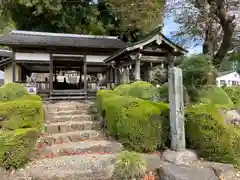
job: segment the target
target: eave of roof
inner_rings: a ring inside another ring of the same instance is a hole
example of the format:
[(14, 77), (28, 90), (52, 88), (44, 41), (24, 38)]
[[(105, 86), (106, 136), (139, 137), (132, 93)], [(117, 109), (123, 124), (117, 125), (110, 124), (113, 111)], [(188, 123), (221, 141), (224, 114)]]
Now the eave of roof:
[(8, 35), (0, 37), (0, 44), (5, 45), (11, 46), (15, 45), (22, 46), (20, 45), (27, 46), (25, 45), (32, 46), (51, 46), (62, 47), (93, 48), (99, 48), (99, 49), (103, 48), (108, 49), (106, 48), (113, 49), (122, 49), (126, 47), (127, 45), (121, 40), (116, 37), (112, 36), (98, 36), (90, 35), (74, 34), (52, 33), (39, 32), (25, 31), (11, 31)]
[(163, 42), (167, 44), (169, 46), (175, 50), (173, 51), (179, 52), (182, 54), (188, 53), (188, 51), (181, 47), (175, 44), (167, 38), (161, 33), (161, 27), (159, 27), (155, 29), (150, 33), (148, 34), (139, 41), (136, 42), (128, 45), (126, 48), (119, 51), (112, 56), (111, 56), (103, 61), (106, 63), (108, 63), (110, 62), (114, 59), (122, 55), (127, 52), (133, 51), (137, 49), (141, 49), (145, 46), (151, 43), (152, 42), (156, 41), (156, 43), (160, 45)]
[(229, 71), (225, 71), (221, 72), (218, 73), (218, 77), (224, 76), (232, 73), (237, 72), (233, 70)]
[(4, 49), (0, 49), (0, 57), (11, 57), (12, 55), (12, 51), (6, 50)]

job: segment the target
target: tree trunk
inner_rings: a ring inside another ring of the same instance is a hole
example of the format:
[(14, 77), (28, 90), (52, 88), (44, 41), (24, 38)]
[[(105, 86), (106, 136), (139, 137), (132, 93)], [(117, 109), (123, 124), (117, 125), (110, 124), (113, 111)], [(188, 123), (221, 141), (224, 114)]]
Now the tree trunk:
[(233, 33), (234, 33), (235, 25), (234, 21), (235, 17), (233, 14), (233, 16), (229, 16), (227, 13), (227, 5), (225, 1), (221, 0), (208, 0), (209, 3), (212, 7), (213, 5), (214, 13), (218, 18), (223, 31), (223, 38), (220, 47), (217, 52), (214, 56), (213, 59), (213, 63), (215, 67), (219, 67), (220, 64), (224, 58), (227, 54), (231, 46)]

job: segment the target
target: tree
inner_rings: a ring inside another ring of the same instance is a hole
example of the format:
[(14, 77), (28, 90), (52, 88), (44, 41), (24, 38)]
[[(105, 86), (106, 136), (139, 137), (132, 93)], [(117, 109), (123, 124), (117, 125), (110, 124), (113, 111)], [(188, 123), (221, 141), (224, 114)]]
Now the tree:
[[(164, 2), (164, 0), (150, 0), (138, 2), (137, 3), (133, 0), (123, 0), (119, 1), (115, 0), (100, 0), (96, 2), (96, 0), (35, 0), (7, 0), (0, 2), (1, 16), (4, 17), (9, 16), (15, 23), (17, 28), (23, 30), (31, 30), (55, 32), (76, 33), (103, 35), (117, 35), (127, 41), (136, 40), (138, 35), (147, 32), (157, 24), (161, 24), (162, 20), (162, 13)], [(128, 14), (130, 18), (127, 18)]]
[(164, 8), (165, 0), (137, 0), (139, 1), (133, 0), (105, 0), (105, 1), (107, 5), (111, 10), (117, 14), (117, 15), (121, 20), (121, 26), (129, 37), (133, 37), (133, 39), (137, 39), (137, 36), (147, 33), (153, 29), (161, 24), (162, 24)]
[[(173, 0), (168, 3), (167, 9), (167, 13), (174, 13), (174, 17), (176, 22), (182, 24), (182, 25), (177, 33), (177, 40), (184, 40), (185, 43), (190, 41), (195, 43), (196, 42), (203, 41), (203, 53), (208, 54), (212, 56), (213, 63), (215, 66), (219, 66), (221, 62), (227, 54), (231, 46), (232, 41), (232, 37), (234, 33), (235, 23), (234, 24), (235, 14), (229, 14), (229, 12), (233, 6), (236, 6), (238, 2), (237, 0), (185, 0), (184, 2), (176, 0)], [(174, 12), (172, 10), (177, 8), (178, 9)], [(180, 6), (183, 10), (179, 10)]]

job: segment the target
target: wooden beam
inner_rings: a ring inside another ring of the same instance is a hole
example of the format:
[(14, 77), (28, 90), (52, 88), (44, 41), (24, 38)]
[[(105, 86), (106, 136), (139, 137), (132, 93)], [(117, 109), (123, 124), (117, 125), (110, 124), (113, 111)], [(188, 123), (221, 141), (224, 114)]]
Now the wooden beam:
[(53, 89), (53, 61), (52, 54), (50, 54), (50, 58), (49, 71), (49, 87), (50, 95), (52, 95)]
[(141, 76), (141, 69), (140, 71), (141, 67), (140, 69), (141, 65), (141, 61), (140, 58), (141, 54), (139, 52), (136, 56), (135, 65), (135, 79), (136, 81), (140, 81), (141, 79), (140, 74)]
[(171, 53), (170, 52), (167, 56), (167, 59), (168, 67), (171, 68), (174, 66), (174, 55)]
[(83, 69), (84, 73), (84, 91), (86, 94), (86, 100), (87, 98), (87, 68), (86, 55), (84, 55)]
[(15, 56), (15, 52), (13, 52), (12, 66), (12, 82), (15, 82), (16, 80), (16, 65)]

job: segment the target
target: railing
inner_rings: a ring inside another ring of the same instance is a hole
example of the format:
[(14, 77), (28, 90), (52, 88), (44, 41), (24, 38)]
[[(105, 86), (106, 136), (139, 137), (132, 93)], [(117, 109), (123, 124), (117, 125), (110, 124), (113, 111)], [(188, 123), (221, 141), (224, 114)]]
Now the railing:
[(87, 86), (88, 90), (91, 90), (89, 91), (93, 90), (97, 90), (102, 88), (107, 89), (111, 89), (115, 88), (116, 85), (115, 82), (108, 82), (103, 85), (99, 84), (99, 82), (97, 81), (89, 81), (88, 83), (87, 81)]
[[(88, 91), (96, 91), (103, 88), (106, 89), (111, 89), (115, 88), (116, 84), (113, 82), (108, 82), (103, 85), (99, 85), (99, 82), (97, 81), (88, 81), (87, 83), (87, 87)], [(49, 92), (49, 87), (50, 89), (49, 82), (50, 81), (38, 81), (36, 82), (37, 86), (37, 92), (40, 93), (45, 93)], [(16, 83), (18, 83), (26, 85), (28, 83), (25, 81), (16, 81)], [(82, 81), (80, 88), (78, 89), (84, 89), (83, 82)]]
[[(49, 82), (47, 81), (38, 81), (36, 82), (37, 86), (37, 92), (40, 93), (45, 93), (49, 92)], [(26, 85), (28, 83), (25, 81), (16, 81), (16, 83), (18, 83)]]

